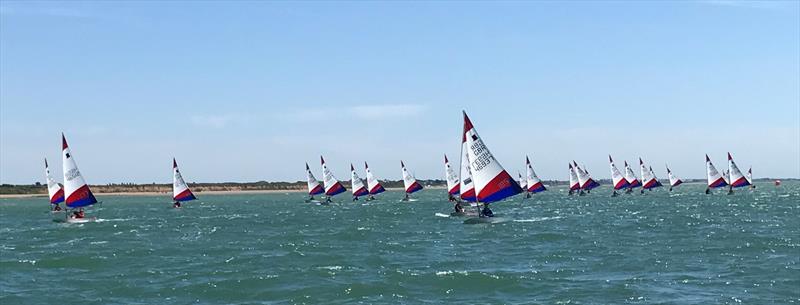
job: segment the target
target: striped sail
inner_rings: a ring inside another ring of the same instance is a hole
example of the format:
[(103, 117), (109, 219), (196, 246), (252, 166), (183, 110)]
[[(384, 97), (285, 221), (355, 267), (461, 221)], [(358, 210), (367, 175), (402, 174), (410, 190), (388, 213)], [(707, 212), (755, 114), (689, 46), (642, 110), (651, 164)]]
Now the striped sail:
[(367, 163), (365, 161), (365, 166), (367, 181), (368, 192), (373, 195), (381, 193), (385, 191), (384, 187), (380, 184), (378, 180), (373, 174), (369, 168)]
[(357, 197), (366, 195), (369, 193), (366, 187), (363, 182), (357, 174), (354, 168), (353, 164), (351, 164), (351, 181), (352, 193), (354, 197)]
[(680, 179), (675, 175), (671, 172), (670, 168), (667, 166), (666, 168), (669, 180), (670, 185), (671, 187), (675, 187), (683, 183), (681, 179)]
[(573, 167), (572, 163), (569, 163), (569, 178), (570, 190), (572, 191), (581, 189), (580, 188), (580, 184), (578, 178), (577, 172), (576, 172), (574, 167)]
[(475, 191), (471, 172), (469, 166), (470, 161), (467, 147), (466, 146), (467, 144), (465, 134), (462, 133), (462, 152), (460, 168), (460, 182), (459, 186), (461, 199), (470, 202), (475, 202), (477, 199)]
[(324, 189), (323, 187), (317, 180), (314, 176), (308, 164), (306, 162), (307, 180), (308, 192), (311, 196), (320, 194), (324, 193)]
[(721, 174), (720, 174), (711, 161), (707, 154), (706, 156), (707, 174), (707, 184), (709, 188), (717, 188), (727, 186), (728, 184)]
[(417, 182), (414, 176), (409, 173), (404, 164), (401, 159), (402, 176), (404, 184), (405, 193), (410, 194), (423, 189), (422, 185)]
[(323, 180), (325, 192), (325, 195), (330, 196), (334, 196), (341, 193), (346, 191), (345, 187), (337, 180), (327, 166), (323, 157), (320, 157), (323, 174)]
[(643, 185), (643, 189), (650, 189), (661, 186), (663, 185), (659, 182), (651, 168), (647, 168), (642, 159), (639, 157), (641, 174)]
[(445, 168), (445, 174), (447, 185), (448, 193), (451, 195), (458, 195), (460, 192), (460, 184), (459, 177), (452, 168), (446, 155), (444, 156)]
[(747, 186), (751, 184), (749, 180), (743, 175), (734, 161), (730, 153), (728, 153), (729, 177), (729, 182), (732, 187), (737, 188)]
[(47, 160), (45, 158), (45, 174), (48, 191), (49, 198), (51, 204), (57, 204), (64, 201), (64, 192), (63, 187), (52, 178), (49, 168)]
[(190, 190), (188, 186), (185, 182), (178, 168), (176, 160), (173, 157), (173, 199), (176, 201), (188, 201), (196, 199), (196, 198)]
[(527, 192), (527, 181), (518, 171), (518, 183), (523, 191), (523, 192)]
[(629, 187), (630, 184), (628, 182), (622, 174), (617, 168), (614, 163), (610, 154), (609, 157), (610, 166), (612, 181), (614, 190), (620, 190)]
[(579, 183), (580, 189), (586, 190), (590, 190), (599, 186), (599, 183), (598, 183), (592, 179), (588, 172), (580, 168), (577, 163), (573, 159), (573, 164), (577, 174)]
[(488, 203), (498, 201), (513, 195), (519, 194), (522, 190), (519, 185), (507, 172), (491, 153), (478, 134), (476, 130), (465, 112), (464, 113), (464, 135), (462, 138), (466, 138), (466, 149), (468, 153), (469, 164), (469, 168), (473, 176), (472, 177), (478, 202)]
[(91, 205), (97, 202), (97, 201), (83, 178), (71, 153), (64, 135), (62, 133), (62, 164), (63, 168), (65, 200), (67, 206), (71, 208), (77, 208)]
[(753, 183), (752, 172), (752, 168), (751, 166), (748, 170), (746, 177), (748, 181), (752, 186)]
[(625, 173), (625, 178), (629, 185), (628, 187), (632, 189), (641, 186), (641, 183), (637, 178), (633, 171), (628, 164), (626, 160), (624, 163)]
[(526, 183), (527, 191), (532, 193), (536, 193), (541, 192), (546, 190), (545, 186), (536, 174), (532, 167), (531, 163), (527, 155), (526, 157)]

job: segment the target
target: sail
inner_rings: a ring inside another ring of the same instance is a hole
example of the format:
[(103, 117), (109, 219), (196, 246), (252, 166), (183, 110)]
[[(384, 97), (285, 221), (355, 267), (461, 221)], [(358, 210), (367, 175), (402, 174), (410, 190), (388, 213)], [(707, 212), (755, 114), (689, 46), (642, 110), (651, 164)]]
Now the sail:
[(641, 158), (639, 158), (640, 164), (641, 175), (644, 189), (650, 189), (661, 186), (663, 185), (659, 182), (651, 168), (647, 168)]
[(523, 178), (523, 176), (518, 171), (518, 183), (523, 191), (526, 192), (527, 192), (527, 180)]
[(731, 186), (735, 188), (747, 186), (751, 184), (749, 180), (743, 175), (734, 161), (730, 153), (728, 153), (729, 177), (729, 182)]
[(727, 186), (727, 182), (715, 167), (708, 156), (706, 154), (707, 175), (707, 179), (708, 187), (713, 188), (717, 188)]
[(641, 186), (641, 182), (638, 180), (633, 171), (627, 163), (627, 161), (624, 162), (625, 172), (625, 178), (629, 184), (629, 188), (635, 188)]
[(369, 193), (373, 195), (381, 193), (385, 191), (385, 190), (379, 182), (378, 179), (374, 176), (369, 168), (367, 163), (365, 161), (365, 166), (367, 181), (367, 185)]
[(346, 191), (345, 187), (336, 179), (332, 173), (328, 168), (322, 156), (320, 157), (323, 173), (323, 180), (325, 191), (325, 195), (329, 196), (333, 196), (341, 193)]
[(190, 190), (188, 186), (185, 182), (178, 168), (176, 160), (173, 157), (173, 199), (176, 201), (188, 201), (196, 199), (196, 198)]
[(317, 181), (312, 172), (310, 169), (309, 165), (306, 163), (307, 178), (308, 192), (311, 196), (320, 194), (324, 193), (324, 189), (322, 185)]
[(464, 113), (464, 135), (462, 138), (466, 139), (466, 148), (470, 162), (469, 165), (477, 197), (477, 201), (485, 203), (495, 202), (522, 192), (518, 183), (514, 180), (494, 157), (482, 140), (465, 112)]
[(580, 189), (580, 185), (577, 174), (574, 167), (573, 168), (572, 163), (569, 163), (569, 171), (570, 177), (569, 182), (570, 186), (570, 190), (578, 190)]
[(363, 182), (357, 174), (354, 168), (353, 164), (351, 164), (351, 183), (353, 196), (356, 197), (367, 195), (369, 193), (366, 187)]
[(748, 170), (746, 177), (749, 183), (752, 185), (753, 181), (752, 174), (752, 168), (751, 166)]
[(83, 178), (71, 153), (64, 135), (62, 133), (62, 159), (64, 182), (64, 189), (66, 200), (66, 205), (71, 208), (77, 208), (91, 205), (97, 202), (97, 201)]
[(45, 174), (48, 191), (49, 198), (51, 204), (57, 204), (64, 201), (64, 191), (62, 186), (53, 179), (50, 173), (49, 167), (46, 158), (45, 161)]
[(526, 155), (526, 183), (527, 191), (532, 193), (536, 193), (541, 192), (546, 190), (545, 186), (536, 174), (532, 167), (531, 163), (528, 157)]
[(445, 174), (447, 185), (448, 193), (451, 195), (458, 195), (460, 190), (460, 183), (459, 178), (451, 166), (448, 159), (446, 155), (444, 156), (445, 164)]
[(681, 179), (680, 179), (672, 173), (668, 166), (666, 167), (670, 185), (671, 187), (675, 187), (683, 183)]
[(402, 176), (404, 184), (404, 188), (406, 193), (410, 194), (420, 190), (423, 188), (416, 180), (414, 176), (409, 173), (401, 159)]
[(614, 163), (610, 154), (609, 157), (610, 166), (612, 181), (614, 190), (620, 190), (629, 187), (630, 184), (628, 182), (622, 174), (617, 168)]
[(469, 165), (470, 161), (467, 146), (466, 138), (464, 133), (462, 133), (462, 152), (460, 168), (460, 182), (459, 187), (461, 195), (460, 194), (461, 199), (470, 202), (475, 202), (477, 199), (474, 187), (472, 176)]
[(580, 188), (586, 190), (590, 190), (600, 185), (598, 183), (592, 179), (588, 172), (580, 168), (577, 163), (573, 159), (573, 164), (576, 171)]

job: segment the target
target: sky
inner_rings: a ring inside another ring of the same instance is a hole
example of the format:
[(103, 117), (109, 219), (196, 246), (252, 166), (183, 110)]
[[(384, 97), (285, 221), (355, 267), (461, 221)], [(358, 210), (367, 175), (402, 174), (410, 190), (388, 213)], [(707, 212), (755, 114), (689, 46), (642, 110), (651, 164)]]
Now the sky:
[(538, 175), (544, 179), (568, 180), (567, 163), (573, 159), (586, 166), (595, 178), (610, 178), (607, 154), (620, 164), (642, 158), (666, 179), (665, 164), (683, 178), (705, 178), (705, 153), (721, 168), (726, 168), (726, 152), (730, 151), (743, 171), (752, 166), (755, 177), (800, 177), (800, 2), (695, 1), (443, 2), (224, 2), (204, 1), (54, 2), (4, 1), (0, 3), (0, 183), (25, 184), (44, 181), (43, 158), (48, 158), (55, 173), (61, 173), (60, 133), (65, 133), (79, 168), (89, 184), (171, 182), (171, 158), (176, 157), (186, 180), (192, 182), (305, 181), (305, 161), (321, 177), (319, 158), (322, 154), (339, 180), (349, 180), (349, 164), (355, 163), (362, 178), (364, 160), (379, 178), (401, 180), (400, 159), (420, 179), (444, 179), (443, 154), (457, 161), (460, 153), (461, 111), (465, 110), (496, 159), (513, 175), (523, 170), (525, 155), (530, 156)]

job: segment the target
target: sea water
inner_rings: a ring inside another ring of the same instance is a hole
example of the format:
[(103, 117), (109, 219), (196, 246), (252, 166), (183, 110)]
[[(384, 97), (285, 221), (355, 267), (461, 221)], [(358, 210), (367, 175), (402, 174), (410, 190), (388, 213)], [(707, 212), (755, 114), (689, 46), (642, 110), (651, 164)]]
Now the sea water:
[(172, 209), (170, 196), (97, 196), (104, 203), (87, 214), (99, 217), (99, 222), (84, 224), (54, 222), (45, 198), (0, 199), (0, 304), (9, 304), (367, 304), (739, 304), (783, 304), (800, 302), (800, 183), (786, 183), (779, 187), (761, 183), (756, 190), (740, 189), (730, 196), (721, 190), (706, 196), (702, 185), (683, 185), (671, 193), (666, 188), (611, 198), (609, 186), (600, 187), (587, 196), (567, 196), (564, 188), (554, 187), (523, 201), (521, 196), (493, 204), (494, 213), (508, 221), (495, 224), (465, 225), (462, 218), (446, 217), (452, 208), (443, 189), (427, 189), (412, 195), (417, 202), (400, 202), (403, 193), (391, 191), (378, 195), (378, 200), (351, 202), (349, 194), (340, 194), (329, 207), (304, 203), (302, 193), (198, 195), (199, 200), (186, 203), (182, 209)]

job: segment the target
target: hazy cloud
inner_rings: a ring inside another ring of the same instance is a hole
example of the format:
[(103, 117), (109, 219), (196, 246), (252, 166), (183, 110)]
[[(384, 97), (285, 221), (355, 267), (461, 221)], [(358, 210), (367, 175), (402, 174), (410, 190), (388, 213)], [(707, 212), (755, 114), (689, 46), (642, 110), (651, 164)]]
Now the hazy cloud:
[(396, 105), (370, 105), (354, 106), (349, 108), (349, 112), (356, 117), (363, 119), (368, 119), (372, 120), (389, 118), (406, 117), (410, 117), (420, 115), (425, 111), (427, 107), (423, 105), (409, 104), (398, 104)]

